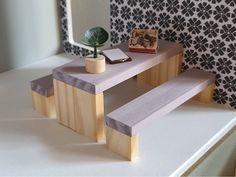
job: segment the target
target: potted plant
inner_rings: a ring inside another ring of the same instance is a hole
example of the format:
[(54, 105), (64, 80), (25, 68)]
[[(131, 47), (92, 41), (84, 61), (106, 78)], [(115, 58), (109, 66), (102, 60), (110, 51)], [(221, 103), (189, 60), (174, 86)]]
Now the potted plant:
[(107, 41), (109, 37), (109, 36), (108, 32), (104, 29), (100, 27), (96, 27), (86, 31), (84, 36), (82, 40), (82, 43), (87, 46), (92, 47), (94, 48), (93, 55), (90, 55), (86, 56), (85, 62), (86, 70), (87, 72), (95, 74), (104, 72), (106, 68), (106, 65), (105, 58), (103, 55), (99, 55), (97, 50), (99, 46), (100, 47), (104, 46), (104, 45)]

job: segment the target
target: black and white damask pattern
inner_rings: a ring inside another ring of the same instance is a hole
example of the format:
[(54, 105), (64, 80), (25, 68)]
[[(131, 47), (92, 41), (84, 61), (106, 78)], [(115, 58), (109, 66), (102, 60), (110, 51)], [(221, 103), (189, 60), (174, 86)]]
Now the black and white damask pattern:
[(67, 53), (74, 55), (85, 56), (91, 54), (91, 52), (90, 51), (71, 44), (69, 41), (68, 21), (67, 16), (67, 5), (66, 0), (60, 0), (60, 5), (61, 17), (62, 35), (62, 36), (64, 51)]
[(134, 28), (149, 28), (160, 29), (160, 38), (175, 42), (182, 43), (185, 49), (183, 69), (184, 70), (191, 68), (197, 68), (218, 74), (216, 82), (217, 87), (214, 96), (216, 102), (229, 105), (236, 109), (236, 0), (149, 0), (111, 0), (111, 41), (112, 45), (128, 40), (130, 30)]
[[(214, 95), (216, 102), (229, 105), (234, 108), (236, 108), (236, 24), (236, 0), (197, 0), (193, 1), (189, 0), (111, 0), (111, 41), (112, 45), (125, 41), (129, 39), (129, 32), (134, 28), (156, 28), (160, 29), (160, 38), (181, 43), (185, 46), (185, 58), (183, 66), (183, 70), (195, 67), (207, 71), (212, 72), (217, 74), (216, 87), (215, 93)], [(70, 44), (68, 36), (68, 26), (67, 17), (66, 0), (60, 0), (63, 43), (65, 52), (75, 55), (85, 56), (89, 54), (89, 51)]]

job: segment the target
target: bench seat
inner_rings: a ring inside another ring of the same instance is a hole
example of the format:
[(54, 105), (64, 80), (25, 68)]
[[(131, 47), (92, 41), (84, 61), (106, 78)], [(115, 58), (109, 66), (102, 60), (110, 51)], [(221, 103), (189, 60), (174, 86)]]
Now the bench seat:
[[(107, 134), (107, 142), (108, 148), (131, 160), (133, 160), (137, 155), (137, 149), (138, 139), (137, 134), (149, 124), (151, 124), (153, 119), (157, 119), (162, 117), (178, 107), (188, 100), (194, 97), (198, 98), (201, 102), (211, 102), (214, 88), (215, 75), (210, 73), (195, 69), (191, 69), (183, 73), (174, 79), (167, 82), (160, 86), (155, 88), (149, 92), (139, 97), (127, 104), (123, 106), (112, 112), (106, 116)], [(117, 137), (119, 142), (123, 139), (125, 140), (121, 144), (126, 147), (121, 148), (123, 152), (122, 153), (118, 145), (113, 145)]]
[(55, 104), (54, 97), (53, 78), (52, 74), (32, 81), (31, 82), (32, 100), (33, 108), (42, 115), (51, 118), (55, 118), (56, 116)]

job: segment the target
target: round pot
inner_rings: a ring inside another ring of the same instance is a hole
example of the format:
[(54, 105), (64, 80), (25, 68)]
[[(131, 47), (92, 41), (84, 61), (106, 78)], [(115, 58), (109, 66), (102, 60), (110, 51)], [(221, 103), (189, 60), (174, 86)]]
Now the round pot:
[(85, 59), (85, 63), (86, 71), (89, 73), (96, 74), (105, 72), (106, 68), (106, 64), (105, 57), (102, 55), (98, 55), (98, 57), (97, 58), (93, 58), (93, 56), (91, 55), (87, 56)]

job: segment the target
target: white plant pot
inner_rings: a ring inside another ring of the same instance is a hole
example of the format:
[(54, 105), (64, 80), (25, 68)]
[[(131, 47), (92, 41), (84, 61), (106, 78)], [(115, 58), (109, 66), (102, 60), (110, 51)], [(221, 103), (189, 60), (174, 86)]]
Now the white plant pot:
[(97, 58), (93, 58), (93, 55), (88, 55), (85, 59), (85, 64), (86, 70), (88, 73), (97, 74), (105, 72), (106, 68), (106, 64), (105, 57), (102, 55), (98, 55), (98, 57)]

